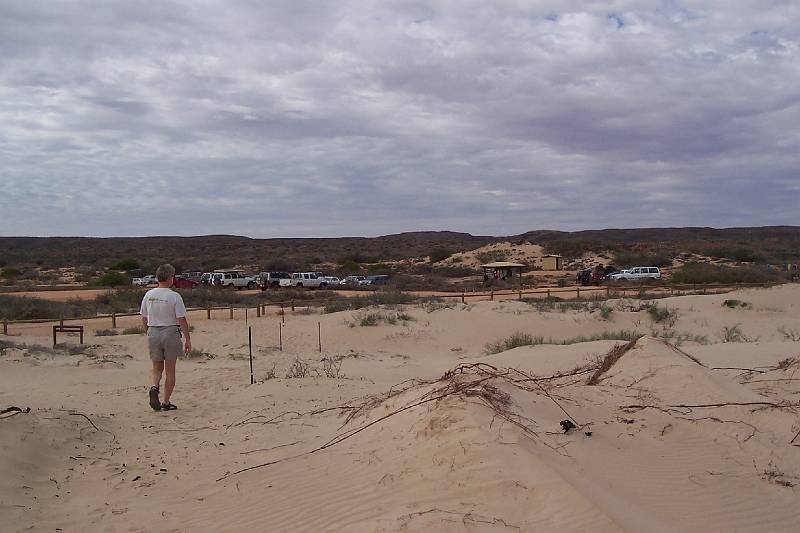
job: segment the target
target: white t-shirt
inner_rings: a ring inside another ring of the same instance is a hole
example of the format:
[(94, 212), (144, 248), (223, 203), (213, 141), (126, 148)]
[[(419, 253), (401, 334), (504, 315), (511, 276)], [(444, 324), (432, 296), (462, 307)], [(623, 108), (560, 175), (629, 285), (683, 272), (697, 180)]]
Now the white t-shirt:
[(155, 288), (148, 291), (143, 298), (140, 311), (141, 315), (147, 319), (148, 326), (178, 326), (178, 318), (186, 317), (186, 310), (181, 295), (168, 288)]

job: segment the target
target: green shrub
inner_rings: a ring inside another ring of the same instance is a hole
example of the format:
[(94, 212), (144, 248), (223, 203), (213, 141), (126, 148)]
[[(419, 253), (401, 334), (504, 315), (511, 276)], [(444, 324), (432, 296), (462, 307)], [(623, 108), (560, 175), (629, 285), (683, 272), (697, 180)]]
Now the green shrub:
[(726, 300), (721, 304), (724, 306), (732, 309), (739, 308), (750, 308), (751, 304), (748, 302), (742, 301), (735, 299), (729, 299), (731, 300)]
[(779, 273), (764, 267), (749, 266), (737, 267), (730, 267), (705, 263), (694, 263), (688, 263), (674, 271), (670, 278), (673, 283), (682, 284), (692, 284), (721, 283), (725, 284), (744, 283), (765, 283), (776, 282), (781, 279)]
[(139, 269), (140, 265), (138, 261), (134, 259), (128, 258), (129, 259), (124, 259), (116, 263), (110, 267), (111, 270), (126, 271)]
[(743, 247), (717, 247), (705, 250), (701, 253), (710, 257), (720, 259), (727, 259), (739, 262), (758, 262), (763, 261), (763, 258), (753, 251)]
[(610, 318), (615, 308), (605, 303), (600, 307), (600, 313), (602, 318), (606, 320)]
[(476, 255), (476, 257), (480, 263), (485, 264), (489, 263), (502, 261), (506, 260), (508, 256), (508, 252), (504, 250), (491, 250), (489, 251), (481, 252)]
[(119, 272), (113, 271), (109, 271), (91, 281), (90, 285), (94, 286), (115, 287), (129, 285), (130, 282), (127, 276)]
[(436, 263), (444, 260), (448, 258), (452, 255), (452, 251), (444, 248), (436, 248), (429, 253), (429, 259), (431, 263)]
[(0, 274), (0, 278), (1, 277), (8, 279), (14, 279), (19, 277), (23, 273), (19, 269), (13, 268), (4, 268)]

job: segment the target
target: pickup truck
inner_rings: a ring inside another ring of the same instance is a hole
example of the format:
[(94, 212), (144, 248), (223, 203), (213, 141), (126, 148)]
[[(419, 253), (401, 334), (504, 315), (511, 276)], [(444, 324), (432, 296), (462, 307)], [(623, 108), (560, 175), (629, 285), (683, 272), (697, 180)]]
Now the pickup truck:
[(289, 279), (280, 279), (279, 282), (280, 287), (295, 287), (300, 288), (304, 287), (309, 288), (328, 288), (328, 281), (322, 277), (316, 272), (304, 272), (302, 273), (293, 273)]
[(241, 271), (225, 271), (221, 272), (214, 272), (211, 276), (211, 285), (213, 286), (233, 288), (240, 290), (245, 288), (252, 289), (256, 287), (256, 282), (254, 278), (246, 275)]

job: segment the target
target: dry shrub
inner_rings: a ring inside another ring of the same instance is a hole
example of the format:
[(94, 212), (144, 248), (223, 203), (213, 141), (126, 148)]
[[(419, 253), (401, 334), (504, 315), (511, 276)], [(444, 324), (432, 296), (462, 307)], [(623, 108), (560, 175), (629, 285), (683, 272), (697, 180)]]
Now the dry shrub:
[(287, 371), (285, 378), (289, 379), (294, 378), (304, 378), (308, 376), (310, 369), (309, 364), (298, 357), (295, 358)]
[(586, 385), (597, 385), (604, 374), (613, 367), (614, 364), (626, 353), (636, 345), (638, 339), (636, 339), (624, 344), (620, 344), (613, 347), (602, 360), (599, 367), (587, 381)]

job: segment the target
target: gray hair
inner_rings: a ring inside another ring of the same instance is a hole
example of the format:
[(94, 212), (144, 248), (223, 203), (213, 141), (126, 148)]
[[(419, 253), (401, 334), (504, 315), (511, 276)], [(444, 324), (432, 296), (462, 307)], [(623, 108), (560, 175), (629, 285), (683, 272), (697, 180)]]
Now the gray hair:
[(156, 271), (156, 277), (159, 282), (163, 282), (167, 281), (173, 277), (175, 273), (174, 267), (170, 264), (163, 264), (158, 267)]

